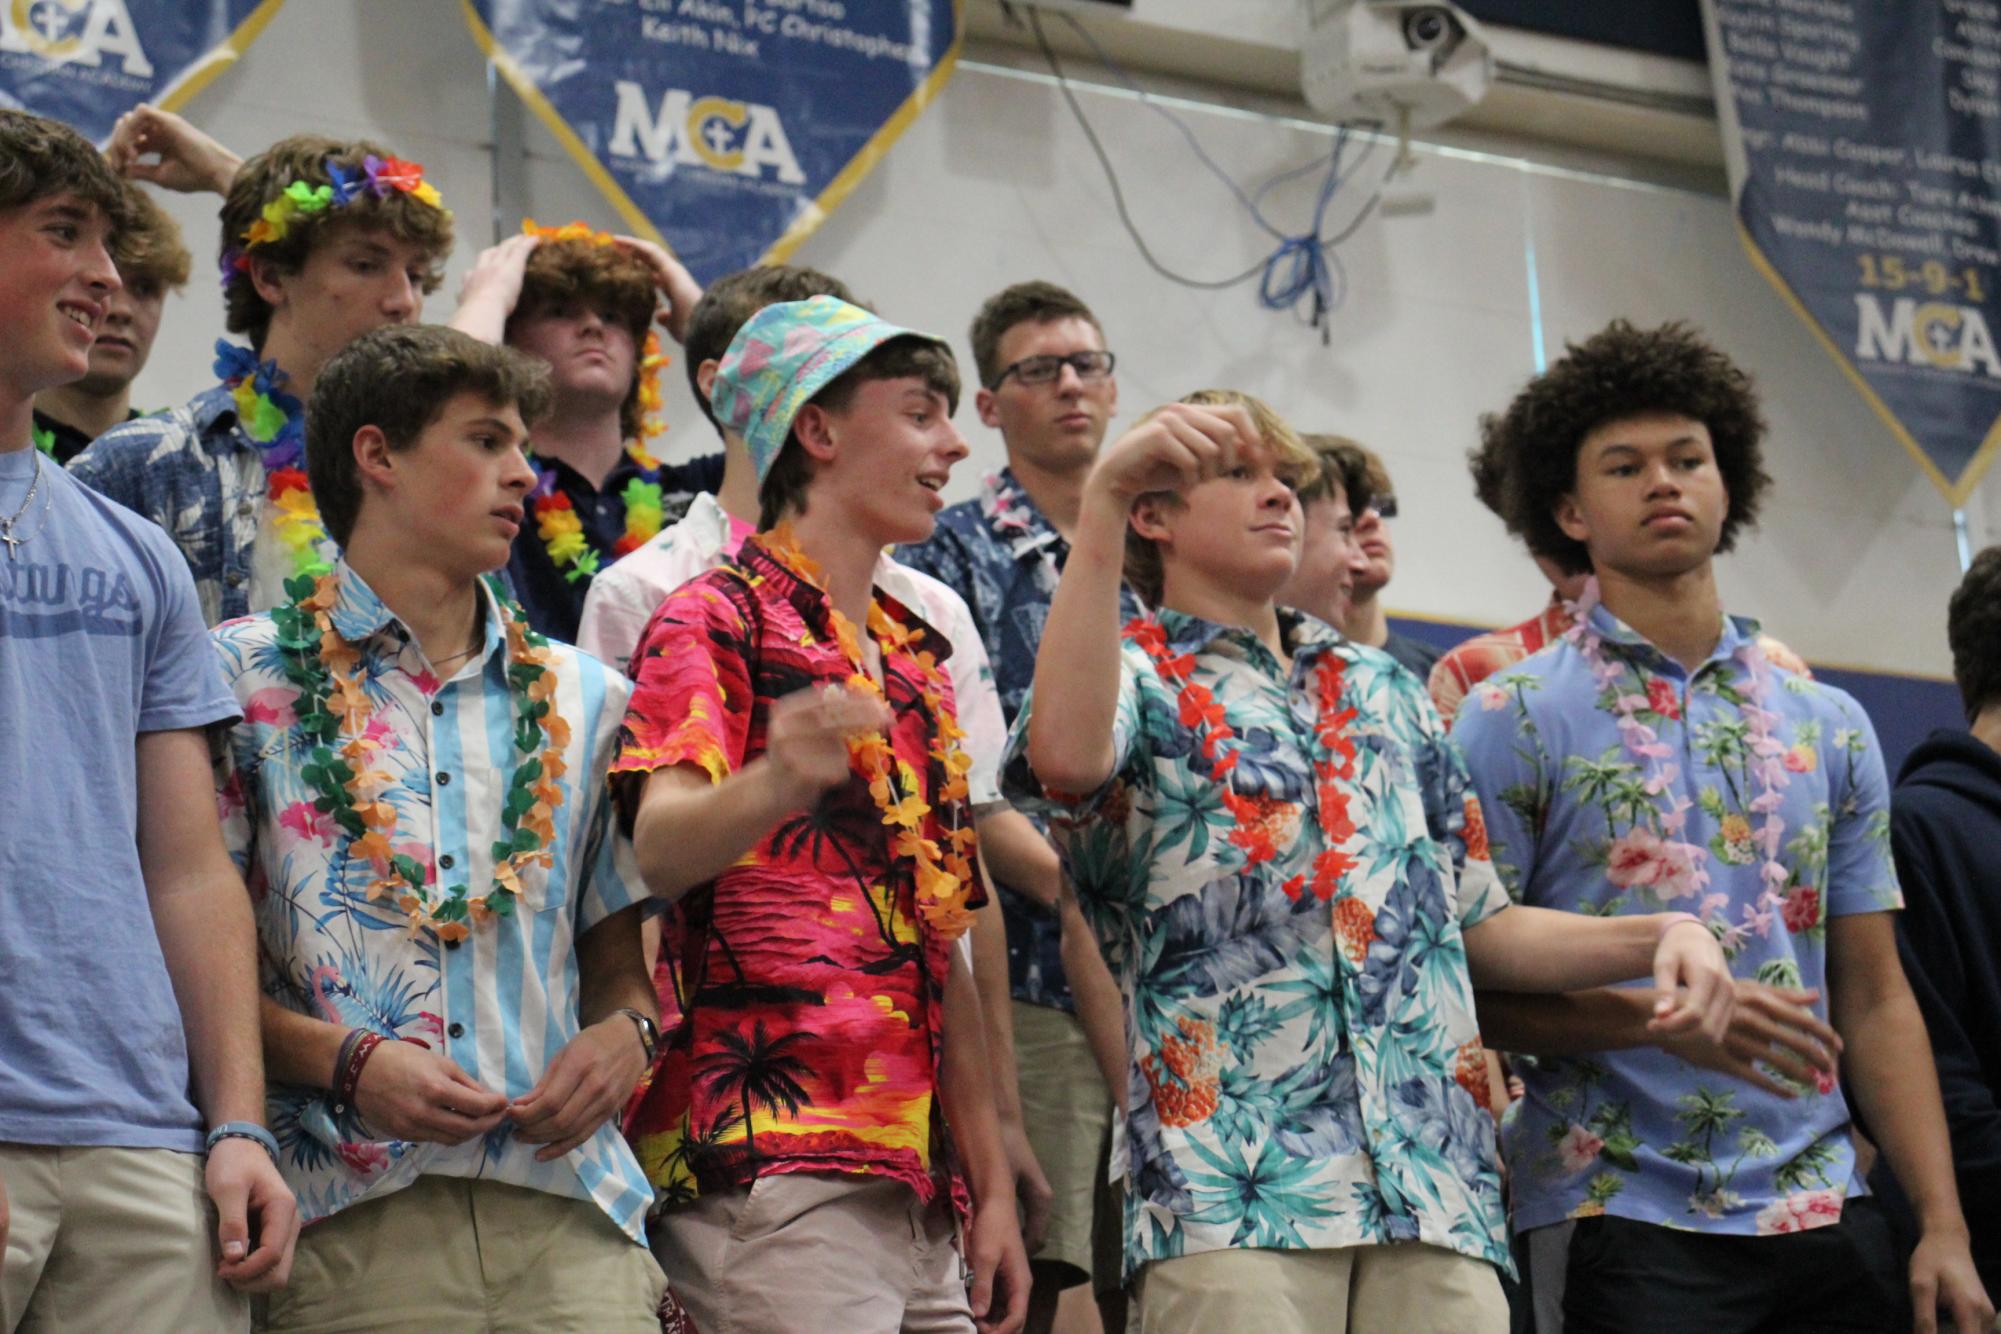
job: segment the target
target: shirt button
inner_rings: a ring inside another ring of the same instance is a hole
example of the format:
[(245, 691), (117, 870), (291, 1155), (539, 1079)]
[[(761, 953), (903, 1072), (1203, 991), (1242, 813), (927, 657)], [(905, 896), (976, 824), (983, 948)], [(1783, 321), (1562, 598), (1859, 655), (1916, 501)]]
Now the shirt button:
[(445, 705), (440, 701), (434, 700), (431, 704), (431, 711), (434, 716), (442, 716), (445, 711)]
[(455, 951), (459, 949), (462, 942), (458, 939), (453, 939), (444, 942), (444, 946), (447, 951)]
[(462, 1038), (464, 1035), (464, 1024), (457, 1022), (453, 1022), (449, 1027), (447, 1031), (449, 1036), (454, 1039)]
[(438, 863), (441, 868), (449, 870), (454, 866), (454, 857), (450, 854), (443, 854), (438, 858)]
[(436, 781), (440, 786), (449, 785), (451, 778), (450, 772), (440, 771), (436, 774)]
[(240, 502), (237, 508), (237, 514), (242, 517), (248, 517), (254, 513), (255, 509), (255, 504), (250, 500), (247, 499)]
[(232, 588), (241, 586), (245, 581), (245, 575), (239, 571), (230, 571), (225, 578), (226, 584)]

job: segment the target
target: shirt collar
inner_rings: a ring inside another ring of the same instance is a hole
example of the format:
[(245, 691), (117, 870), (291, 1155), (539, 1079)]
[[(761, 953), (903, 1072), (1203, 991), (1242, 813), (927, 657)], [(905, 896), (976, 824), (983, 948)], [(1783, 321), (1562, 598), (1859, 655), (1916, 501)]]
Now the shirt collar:
[[(1662, 651), (1599, 603), (1592, 607), (1586, 622), (1604, 643), (1618, 646), (1630, 656), (1649, 657), (1660, 665), (1672, 662)], [(1762, 631), (1760, 623), (1753, 618), (1724, 614), (1718, 641), (1704, 665), (1735, 657), (1747, 644), (1755, 642)]]
[[(235, 429), (238, 424), (237, 408), (231, 391), (225, 386), (217, 385), (198, 394), (188, 405), (189, 416), (198, 438), (213, 451), (217, 451), (239, 433)], [(258, 446), (243, 436), (240, 442), (243, 447), (255, 450)]]
[[(1231, 645), (1274, 673), (1279, 667), (1268, 647), (1247, 627), (1225, 625), (1169, 608), (1160, 608), (1152, 614), (1165, 632), (1168, 651), (1177, 654), (1193, 654), (1210, 650), (1220, 641)], [(1295, 665), (1345, 643), (1340, 633), (1322, 621), (1289, 607), (1277, 608), (1282, 642), (1293, 652)]]
[[(329, 615), (334, 630), (350, 643), (358, 645), (384, 631), (393, 631), (402, 643), (413, 638), (408, 628), (343, 558), (336, 563), (336, 599)], [(482, 663), (505, 644), (501, 603), (489, 579), (477, 581), (484, 607), (482, 648), (476, 656)]]
[(1064, 550), (1064, 541), (1007, 467), (984, 477), (979, 501), (982, 515), (995, 536), (1009, 547), (1011, 554), (1020, 559), (1045, 549), (1060, 551)]
[[(797, 575), (782, 562), (772, 556), (761, 541), (761, 534), (754, 534), (740, 547), (736, 560), (753, 579), (766, 584), (791, 603), (818, 638), (832, 642), (831, 603), (822, 589)], [(929, 653), (934, 661), (941, 664), (949, 658), (953, 649), (950, 638), (935, 628), (916, 610), (875, 583), (872, 587), (873, 596), (908, 630), (923, 632), (914, 652)]]

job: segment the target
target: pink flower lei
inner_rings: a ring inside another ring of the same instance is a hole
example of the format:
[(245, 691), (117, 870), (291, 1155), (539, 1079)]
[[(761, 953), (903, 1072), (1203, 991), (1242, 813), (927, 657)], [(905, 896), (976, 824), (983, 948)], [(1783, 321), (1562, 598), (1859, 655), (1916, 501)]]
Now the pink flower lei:
[[(1681, 840), (1692, 800), (1670, 790), (1679, 776), (1678, 766), (1666, 762), (1673, 752), (1638, 715), (1653, 706), (1647, 694), (1621, 688), (1626, 666), (1604, 653), (1602, 637), (1590, 626), (1590, 612), (1601, 603), (1596, 577), (1589, 579), (1576, 602), (1565, 605), (1573, 623), (1563, 636), (1582, 653), (1600, 689), (1611, 691), (1617, 724), (1625, 750), (1640, 766), (1645, 791), (1662, 803), (1659, 810), (1662, 839), (1658, 854), (1671, 864), (1684, 892), (1708, 886), (1707, 849)], [(1784, 764), (1785, 748), (1775, 735), (1778, 716), (1765, 707), (1769, 688), (1769, 663), (1754, 636), (1733, 654), (1748, 675), (1740, 689), (1739, 715), (1746, 727), (1747, 768), (1756, 790), (1747, 807), (1758, 820), (1753, 833), (1763, 857), (1761, 872), (1763, 887), (1755, 905), (1745, 905), (1743, 921), (1721, 930), (1725, 950), (1740, 949), (1751, 932), (1766, 937), (1783, 902), (1789, 873), (1778, 859), (1785, 828), (1780, 811), (1790, 779)], [(1728, 900), (1722, 894), (1704, 896), (1697, 914), (1705, 920)]]

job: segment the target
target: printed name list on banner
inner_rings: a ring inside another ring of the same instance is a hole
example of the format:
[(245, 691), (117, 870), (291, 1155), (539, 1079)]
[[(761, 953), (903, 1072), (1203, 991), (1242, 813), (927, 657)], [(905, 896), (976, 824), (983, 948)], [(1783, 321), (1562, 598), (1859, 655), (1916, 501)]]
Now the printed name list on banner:
[(1738, 221), (1752, 256), (1952, 505), (1966, 501), (2001, 437), (2001, 228), (2001, 0), (1704, 0), (1704, 15)]
[(462, 0), (469, 24), (488, 57), (638, 232), (664, 241), (703, 283), (761, 260), (783, 260), (870, 170), (949, 77), (959, 47), (959, 0)]
[(279, 9), (283, 0), (0, 0), (0, 106), (31, 111), (65, 121), (101, 145), (108, 138), (118, 118), (141, 101), (171, 109), (178, 107), (239, 56)]

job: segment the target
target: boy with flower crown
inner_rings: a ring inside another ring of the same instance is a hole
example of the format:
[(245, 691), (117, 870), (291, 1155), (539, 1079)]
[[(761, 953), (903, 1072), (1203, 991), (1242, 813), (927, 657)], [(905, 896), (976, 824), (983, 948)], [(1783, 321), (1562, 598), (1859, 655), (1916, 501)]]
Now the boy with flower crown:
[[(668, 1132), (649, 1139), (649, 1168), (663, 1195), (653, 1240), (700, 1327), (782, 1334), (803, 1330), (1018, 1331), (1029, 1286), (969, 970), (955, 941), (972, 919), (975, 839), (951, 681), (941, 661), (954, 646), (876, 582), (883, 547), (928, 536), (949, 471), (966, 449), (950, 420), (959, 382), (948, 347), (830, 296), (765, 306), (739, 328), (712, 379), (710, 403), (718, 422), (743, 441), (759, 479), (762, 527), (729, 561), (681, 586), (657, 608), (631, 664), (636, 686), (618, 762), (641, 866), (652, 892), (678, 900), (685, 1012), (648, 1094)], [(952, 1233), (964, 1222), (970, 1298)]]
[(528, 221), (522, 233), (484, 251), (469, 274), (453, 327), (524, 351), (549, 365), (555, 397), (550, 416), (537, 433), (533, 465), (538, 475), (529, 521), (508, 564), (508, 578), (537, 630), (566, 642), (578, 642), (580, 618), (597, 574), (680, 518), (696, 495), (718, 489), (725, 465), (721, 454), (710, 454), (679, 464), (662, 463), (647, 448), (662, 427), (654, 415), (660, 407), (659, 372), (665, 363), (654, 321), (681, 343), (702, 290), (680, 264), (654, 243), (598, 232), (579, 222), (551, 228)]
[[(1495, 863), (1516, 900), (1615, 923), (1668, 906), (1692, 909), (1723, 946), (1736, 987), (1763, 982), (1723, 1039), (1648, 1035), (1636, 1020), (1645, 999), (1620, 989), (1563, 997), (1481, 996), (1481, 1014), (1496, 1045), (1545, 1057), (1524, 1073), (1527, 1095), (1508, 1132), (1514, 1223), (1529, 1259), (1539, 1328), (1558, 1331), (1715, 1331), (1934, 1328), (1942, 1306), (1964, 1334), (1987, 1329), (1994, 1312), (1973, 1269), (1925, 1027), (1899, 963), (1892, 914), (1902, 903), (1890, 855), (1886, 779), (1871, 723), (1852, 697), (1773, 662), (1753, 620), (1723, 614), (1713, 564), (1755, 518), (1770, 481), (1761, 464), (1762, 415), (1748, 376), (1687, 325), (1639, 329), (1621, 320), (1569, 350), (1482, 428), (1508, 528), (1571, 574), (1593, 574), (1561, 639), (1474, 687), (1453, 727), (1487, 811)], [(1857, 1167), (1849, 1097), (1919, 1212), (1924, 1235), (1905, 1274)]]
[(666, 1282), (643, 1242), (650, 1188), (613, 1119), (651, 1057), (656, 1035), (652, 990), (639, 949), (641, 887), (614, 824), (606, 782), (628, 687), (592, 658), (536, 634), (488, 576), (504, 565), (535, 479), (523, 449), (550, 396), (545, 370), (521, 355), (436, 326), (396, 327), (366, 332), (333, 356), (318, 375), (306, 451), (321, 517), (341, 553), (330, 571), (290, 578), (283, 605), (213, 632), (244, 720), (230, 732), (221, 783), (226, 836), (252, 887), (264, 960), (263, 1034), (279, 1160), (307, 1218), (294, 1284), (263, 1313), (268, 1329), (433, 1328), (655, 1331)]
[(304, 407), (321, 366), (353, 337), (382, 325), (412, 322), (437, 283), (452, 242), (452, 217), (418, 165), (396, 158), (372, 143), (301, 134), (281, 141), (244, 163), (230, 181), (222, 210), (221, 266), (228, 330), (249, 337), (249, 347), (219, 340), (215, 370), (221, 382), (176, 409), (114, 427), (71, 461), (70, 471), (93, 488), (163, 526), (187, 558), (208, 623), (279, 604), (287, 578), (328, 568), (334, 552), (312, 502), (303, 455)]
[[(1649, 1013), (1660, 1028), (1721, 1027), (1731, 1003), (1716, 942), (1684, 913), (1599, 922), (1508, 906), (1487, 860), (1479, 805), (1418, 681), (1389, 658), (1273, 601), (1298, 562), (1302, 513), (1297, 490), (1320, 466), (1290, 428), (1258, 399), (1207, 390), (1155, 412), (1102, 453), (1088, 477), (1069, 559), (1052, 602), (1025, 716), (1017, 721), (1010, 785), (1050, 814), (1071, 881), (1125, 996), (1128, 1044), (1124, 1252), (1138, 1330), (1151, 1334), (1252, 1328), (1270, 1334), (1409, 1328), (1498, 1332), (1508, 1319), (1494, 1269), (1510, 1266), (1470, 978), (1526, 991), (1650, 976), (1658, 991)], [(1121, 575), (1158, 611), (1118, 627)]]

